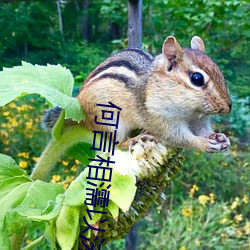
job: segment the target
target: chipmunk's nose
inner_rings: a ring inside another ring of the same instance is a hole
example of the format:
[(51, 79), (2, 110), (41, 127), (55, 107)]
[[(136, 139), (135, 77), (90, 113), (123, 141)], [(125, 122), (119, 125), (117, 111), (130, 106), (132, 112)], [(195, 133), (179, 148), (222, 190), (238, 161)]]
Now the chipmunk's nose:
[(223, 114), (227, 114), (230, 113), (230, 112), (232, 108), (232, 103), (230, 100), (224, 107), (219, 110), (219, 113)]

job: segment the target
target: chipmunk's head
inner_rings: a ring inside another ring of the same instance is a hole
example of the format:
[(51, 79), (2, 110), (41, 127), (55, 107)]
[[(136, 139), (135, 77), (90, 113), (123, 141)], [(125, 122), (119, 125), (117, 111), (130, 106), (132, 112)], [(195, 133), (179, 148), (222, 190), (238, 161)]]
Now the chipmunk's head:
[[(227, 87), (224, 77), (217, 65), (204, 53), (205, 47), (201, 38), (197, 36), (194, 36), (191, 41), (191, 48), (181, 48), (175, 37), (171, 36), (165, 40), (162, 49), (161, 61), (163, 66), (162, 74), (165, 74), (169, 78), (176, 79), (171, 82), (179, 85), (182, 94), (186, 96), (183, 97), (191, 100), (197, 111), (205, 114), (222, 113), (226, 114), (230, 112), (232, 106)], [(172, 83), (171, 87), (174, 87)]]

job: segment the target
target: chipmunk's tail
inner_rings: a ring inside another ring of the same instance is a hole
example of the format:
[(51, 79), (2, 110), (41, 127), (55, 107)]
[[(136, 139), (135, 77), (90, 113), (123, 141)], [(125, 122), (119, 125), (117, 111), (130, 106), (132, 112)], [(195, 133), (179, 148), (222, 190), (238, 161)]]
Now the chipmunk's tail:
[(61, 113), (62, 109), (60, 107), (56, 106), (56, 107), (49, 109), (46, 111), (45, 111), (44, 115), (41, 120), (42, 128), (46, 130), (52, 130), (52, 129), (56, 123)]

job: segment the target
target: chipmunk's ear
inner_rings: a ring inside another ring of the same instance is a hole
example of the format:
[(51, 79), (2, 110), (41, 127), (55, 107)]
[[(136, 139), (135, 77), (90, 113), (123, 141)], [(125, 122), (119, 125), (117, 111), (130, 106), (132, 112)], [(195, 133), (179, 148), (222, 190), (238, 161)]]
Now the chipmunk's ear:
[(191, 48), (194, 49), (199, 50), (203, 52), (205, 51), (205, 46), (203, 41), (200, 37), (196, 36), (194, 36), (191, 41)]
[(177, 61), (181, 60), (184, 52), (183, 51), (176, 39), (175, 37), (171, 36), (169, 36), (164, 42), (162, 49), (162, 52), (165, 57), (171, 62), (173, 61)]

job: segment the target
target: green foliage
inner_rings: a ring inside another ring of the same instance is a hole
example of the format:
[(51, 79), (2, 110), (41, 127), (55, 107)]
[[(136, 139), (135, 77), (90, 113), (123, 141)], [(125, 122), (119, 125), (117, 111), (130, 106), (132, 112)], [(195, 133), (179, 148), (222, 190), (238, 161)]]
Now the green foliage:
[(95, 157), (95, 151), (93, 150), (91, 150), (92, 145), (83, 142), (79, 142), (71, 147), (67, 150), (66, 154), (79, 161), (85, 164), (86, 165), (88, 165), (90, 161), (87, 159), (94, 159)]
[(247, 214), (242, 212), (247, 209), (247, 204), (241, 200), (237, 200), (237, 209), (231, 204), (215, 201), (208, 196), (204, 195), (194, 199), (187, 198), (176, 210), (169, 210), (164, 214), (155, 213), (151, 218), (147, 217), (147, 223), (151, 226), (142, 225), (143, 229), (140, 233), (143, 239), (140, 243), (138, 249), (152, 249), (150, 250), (163, 249), (170, 250), (175, 249), (179, 249), (183, 250), (188, 249), (248, 249), (249, 245), (248, 238), (250, 226), (249, 222), (245, 216)]
[(219, 124), (220, 128), (224, 131), (230, 130), (230, 131), (234, 133), (234, 135), (239, 137), (241, 143), (249, 143), (249, 139), (250, 117), (250, 100), (249, 96), (247, 97), (243, 98), (237, 98), (233, 97), (232, 99), (233, 103), (233, 108), (230, 114), (231, 115), (223, 116), (216, 116), (215, 118), (216, 124)]
[(190, 189), (193, 184), (195, 184), (200, 187), (200, 191), (204, 193), (214, 192), (219, 200), (228, 201), (234, 199), (235, 197), (242, 196), (247, 193), (250, 186), (250, 177), (249, 173), (250, 163), (250, 158), (247, 152), (247, 148), (243, 151), (238, 148), (233, 137), (231, 137), (232, 146), (230, 151), (220, 154), (214, 154), (210, 155), (204, 153), (196, 152), (192, 154), (188, 153), (183, 167), (186, 175), (181, 175), (175, 179), (175, 183), (178, 187), (181, 183), (185, 183), (182, 190), (176, 190), (180, 196), (176, 195), (176, 199), (181, 199), (182, 194), (187, 192), (187, 189)]
[(162, 43), (167, 35), (173, 35), (177, 37), (181, 45), (188, 46), (193, 35), (198, 35), (204, 39), (207, 53), (216, 61), (223, 70), (232, 93), (245, 97), (250, 95), (249, 77), (249, 65), (250, 29), (250, 25), (247, 20), (250, 13), (249, 4), (247, 1), (218, 1), (214, 0), (192, 1), (183, 0), (179, 1), (160, 1), (162, 0), (152, 1), (144, 1), (144, 12), (149, 14), (144, 16), (144, 22), (145, 26), (144, 39), (145, 46), (155, 53), (160, 51)]
[(15, 233), (21, 233), (24, 227), (30, 223), (26, 216), (31, 214), (36, 215), (42, 212), (46, 208), (49, 201), (55, 199), (56, 196), (64, 191), (62, 186), (49, 183), (45, 183), (38, 180), (34, 182), (29, 178), (25, 172), (21, 170), (13, 160), (13, 159), (5, 155), (0, 154), (1, 162), (0, 168), (1, 178), (1, 201), (0, 224), (1, 236), (2, 238), (0, 242), (2, 249), (10, 249), (9, 237)]
[[(31, 94), (35, 93), (39, 94), (47, 99), (49, 103), (60, 107), (64, 109), (66, 113), (65, 118), (71, 118), (79, 122), (79, 121), (83, 119), (83, 111), (77, 99), (71, 97), (73, 89), (74, 81), (70, 71), (60, 65), (55, 66), (51, 65), (46, 66), (34, 66), (30, 64), (23, 62), (22, 66), (18, 66), (11, 69), (4, 68), (2, 72), (0, 72), (1, 83), (0, 84), (0, 105), (2, 106), (10, 102), (20, 95)], [(8, 88), (5, 87), (8, 85)]]
[(63, 65), (70, 69), (75, 78), (76, 86), (80, 87), (87, 76), (91, 71), (107, 57), (108, 57), (111, 52), (111, 48), (104, 44), (100, 43), (99, 45), (95, 44), (89, 44), (85, 42), (71, 43), (73, 42), (65, 42), (61, 57), (58, 61)]
[[(12, 158), (1, 154), (0, 156), (1, 160), (0, 168), (1, 178), (0, 184), (1, 188), (1, 198), (0, 228), (2, 233), (1, 238), (1, 247), (4, 249), (10, 249), (9, 237), (15, 233), (21, 233), (24, 227), (30, 224), (32, 220), (42, 222), (40, 223), (48, 222), (52, 227), (47, 231), (49, 238), (55, 240), (50, 244), (55, 245), (56, 238), (63, 249), (70, 249), (76, 244), (79, 235), (80, 211), (85, 208), (83, 216), (87, 216), (85, 201), (86, 195), (86, 189), (91, 187), (87, 182), (86, 178), (89, 170), (85, 169), (69, 187), (63, 195), (64, 190), (61, 185), (43, 182), (39, 180), (33, 181), (29, 178), (26, 173), (19, 168)], [(134, 197), (136, 189), (134, 176), (127, 175), (123, 175), (118, 171), (114, 169), (111, 184), (112, 187), (110, 199), (113, 203), (107, 208), (110, 212), (110, 216), (118, 216), (118, 212), (119, 208), (125, 211), (129, 209), (131, 203)], [(94, 216), (91, 222), (94, 223), (102, 217)], [(39, 240), (34, 243), (42, 243), (42, 238), (38, 238)], [(86, 227), (86, 223), (81, 220), (82, 226)], [(102, 181), (95, 181), (98, 187)], [(92, 206), (87, 205), (90, 210)], [(99, 206), (98, 212), (102, 210)], [(49, 237), (54, 234), (56, 237)]]

